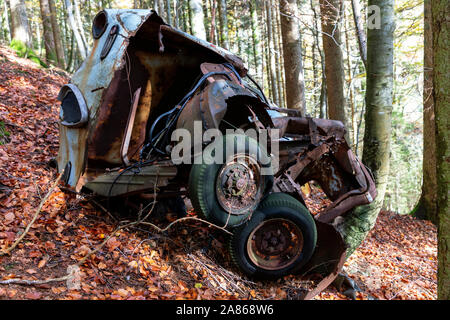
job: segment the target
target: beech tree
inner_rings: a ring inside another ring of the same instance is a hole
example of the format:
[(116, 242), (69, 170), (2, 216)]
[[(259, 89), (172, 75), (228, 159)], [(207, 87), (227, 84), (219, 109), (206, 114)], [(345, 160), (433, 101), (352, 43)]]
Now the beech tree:
[(285, 80), (287, 108), (299, 109), (304, 116), (306, 112), (306, 105), (302, 57), (301, 38), (297, 17), (298, 15), (297, 4), (295, 0), (280, 0), (280, 12), (282, 40), (283, 40), (284, 67), (286, 79)]
[(25, 0), (10, 0), (11, 22), (11, 41), (18, 41), (24, 44), (28, 47), (32, 47), (30, 30), (28, 22), (28, 17), (26, 9)]
[(450, 299), (450, 199), (449, 194), (450, 172), (450, 125), (449, 121), (450, 107), (450, 98), (448, 93), (448, 89), (450, 85), (450, 76), (449, 72), (450, 62), (450, 55), (448, 45), (450, 42), (450, 22), (448, 18), (450, 15), (450, 9), (446, 0), (431, 0), (431, 6), (433, 45), (433, 100), (435, 111), (436, 137), (436, 162), (437, 192), (438, 232), (438, 299), (442, 300), (446, 300)]
[(328, 118), (341, 121), (346, 125), (344, 86), (344, 72), (343, 57), (341, 47), (341, 43), (340, 21), (342, 17), (342, 0), (320, 0), (320, 5), (323, 47), (325, 59), (325, 68), (327, 89), (328, 111)]
[(204, 16), (202, 4), (201, 0), (189, 0), (190, 8), (192, 12), (192, 16), (191, 20), (192, 30), (193, 35), (201, 39), (206, 40), (206, 33), (204, 23)]
[(57, 61), (54, 37), (51, 21), (51, 15), (49, 1), (47, 0), (40, 0), (40, 6), (42, 22), (43, 30), (43, 34), (44, 44), (46, 55), (46, 59), (48, 62), (53, 61)]
[(377, 5), (380, 9), (380, 28), (367, 28), (367, 74), (366, 78), (367, 86), (365, 99), (366, 109), (364, 118), (365, 122), (364, 141), (362, 162), (370, 168), (374, 176), (378, 195), (371, 204), (358, 207), (351, 212), (344, 222), (343, 229), (344, 238), (349, 246), (347, 255), (351, 254), (361, 243), (375, 224), (377, 216), (382, 207), (389, 175), (391, 131), (391, 121), (393, 89), (393, 35), (395, 27), (394, 16), (394, 0), (369, 0), (369, 5)]
[(423, 72), (424, 76), (423, 85), (423, 173), (422, 193), (418, 203), (413, 212), (416, 217), (429, 220), (436, 224), (438, 223), (436, 190), (437, 186), (436, 175), (436, 157), (435, 114), (433, 96), (433, 45), (432, 47), (433, 38), (431, 14), (431, 0), (424, 0), (424, 63)]

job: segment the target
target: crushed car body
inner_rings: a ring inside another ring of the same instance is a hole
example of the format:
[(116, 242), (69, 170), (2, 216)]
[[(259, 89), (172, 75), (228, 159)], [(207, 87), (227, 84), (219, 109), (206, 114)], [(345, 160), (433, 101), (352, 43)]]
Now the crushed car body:
[[(306, 290), (303, 299), (311, 298), (331, 283), (342, 268), (345, 258), (345, 242), (332, 224), (336, 217), (343, 216), (357, 206), (372, 202), (376, 195), (375, 185), (370, 172), (353, 153), (344, 138), (345, 128), (340, 121), (302, 117), (297, 110), (278, 108), (268, 101), (259, 87), (248, 75), (244, 62), (231, 52), (194, 37), (166, 24), (154, 10), (123, 10), (107, 9), (98, 13), (93, 21), (92, 30), (94, 41), (91, 53), (60, 92), (58, 98), (61, 102), (60, 123), (60, 143), (57, 162), (65, 184), (78, 192), (83, 189), (103, 197), (117, 197), (154, 192), (157, 197), (176, 196), (186, 191), (196, 211), (211, 222), (228, 227), (233, 233), (230, 248), (235, 263), (249, 276), (278, 277), (290, 273), (307, 274), (320, 266), (325, 278), (313, 289)], [(186, 158), (194, 159), (211, 149), (218, 150), (233, 145), (234, 155), (220, 164), (209, 164), (204, 161), (178, 164), (170, 157), (175, 145), (171, 135), (178, 128), (195, 136), (197, 129), (204, 133), (211, 128), (224, 134), (222, 138), (190, 142), (192, 154)], [(307, 211), (302, 186), (312, 181), (320, 185), (331, 203), (314, 216)], [(277, 130), (277, 136), (269, 135), (269, 141), (276, 142), (277, 150), (259, 144), (257, 140), (241, 134), (225, 134), (228, 129), (254, 129), (258, 134), (264, 130)], [(267, 166), (273, 169), (269, 174), (261, 174)]]

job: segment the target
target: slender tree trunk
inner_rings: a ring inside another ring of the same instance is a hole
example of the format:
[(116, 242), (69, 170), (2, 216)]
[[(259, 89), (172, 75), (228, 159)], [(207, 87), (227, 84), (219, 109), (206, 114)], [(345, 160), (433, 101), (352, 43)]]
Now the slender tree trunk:
[(204, 23), (204, 16), (203, 12), (202, 1), (200, 0), (189, 0), (192, 16), (191, 22), (193, 35), (201, 39), (206, 40), (206, 33)]
[(313, 110), (312, 115), (313, 113), (314, 117), (318, 117), (319, 112), (317, 112), (318, 102), (319, 101), (318, 97), (316, 93), (318, 85), (318, 69), (317, 65), (318, 61), (316, 56), (317, 46), (314, 37), (311, 50), (312, 60), (313, 81), (313, 91), (312, 89), (313, 94), (312, 98), (313, 106)]
[(180, 28), (180, 18), (179, 14), (180, 6), (180, 2), (176, 0), (174, 0), (174, 6), (173, 4), (174, 10), (174, 25), (176, 28)]
[(257, 73), (258, 67), (258, 62), (257, 47), (258, 43), (257, 24), (257, 16), (256, 5), (255, 0), (250, 0), (249, 3), (251, 15), (251, 28), (252, 44), (252, 48), (253, 62), (255, 73)]
[(378, 194), (376, 198), (371, 204), (358, 207), (348, 214), (342, 225), (342, 230), (345, 240), (348, 245), (347, 256), (351, 254), (361, 243), (375, 224), (378, 214), (382, 207), (389, 175), (390, 144), (391, 126), (393, 75), (393, 33), (395, 28), (394, 15), (394, 0), (369, 0), (369, 5), (377, 5), (380, 9), (380, 28), (374, 28), (368, 29), (367, 46), (367, 85), (366, 94), (365, 131), (362, 162), (370, 168), (374, 176)]
[(347, 74), (348, 78), (346, 82), (348, 83), (349, 103), (350, 107), (351, 114), (350, 121), (348, 121), (349, 125), (350, 125), (348, 129), (351, 133), (351, 139), (352, 143), (351, 146), (354, 151), (356, 147), (355, 140), (355, 131), (356, 126), (355, 121), (355, 116), (354, 95), (354, 91), (352, 71), (351, 54), (351, 48), (349, 42), (349, 36), (348, 31), (349, 27), (347, 23), (347, 20), (345, 16), (345, 7), (343, 10), (344, 15), (343, 17), (345, 22), (345, 32), (346, 52)]
[(43, 29), (43, 36), (47, 62), (57, 62), (57, 57), (55, 48), (55, 44), (52, 27), (51, 20), (51, 15), (49, 1), (47, 0), (40, 0), (40, 7)]
[(11, 23), (9, 17), (9, 11), (8, 4), (8, 0), (4, 0), (4, 4), (3, 2), (4, 8), (4, 14), (5, 18), (4, 18), (7, 34), (6, 38), (9, 43), (11, 40), (11, 28), (12, 30)]
[(261, 13), (258, 17), (259, 24), (261, 37), (260, 38), (260, 49), (261, 55), (260, 53), (261, 61), (261, 67), (260, 72), (261, 78), (260, 80), (263, 92), (265, 88), (266, 88), (265, 83), (267, 80), (265, 76), (267, 73), (265, 72), (266, 68), (265, 67), (267, 63), (266, 61), (265, 46), (265, 40), (266, 40), (264, 36), (264, 25), (265, 27), (264, 20), (264, 4), (261, 8)]
[(220, 46), (221, 46), (226, 49), (229, 49), (228, 23), (227, 14), (227, 7), (226, 0), (219, 0), (219, 9), (220, 13), (219, 18), (220, 30), (221, 28)]
[(365, 67), (367, 67), (367, 58), (366, 37), (363, 28), (360, 15), (361, 9), (359, 4), (359, 0), (351, 0), (352, 4), (352, 9), (355, 27), (356, 32), (357, 36), (359, 49), (361, 58)]
[(303, 117), (306, 113), (306, 103), (305, 94), (304, 75), (302, 59), (301, 36), (298, 21), (298, 15), (297, 4), (295, 0), (280, 0), (280, 10), (281, 30), (283, 43), (284, 61), (284, 67), (286, 79), (285, 88), (286, 86), (286, 93), (287, 107), (300, 110)]
[(325, 67), (325, 59), (323, 51), (321, 48), (320, 43), (319, 32), (318, 17), (316, 9), (313, 0), (310, 0), (310, 5), (313, 12), (313, 16), (314, 26), (313, 31), (314, 41), (316, 45), (320, 57), (321, 65), (320, 63), (321, 69), (321, 88), (319, 100), (319, 118), (327, 118), (327, 85)]
[(171, 6), (171, 2), (170, 0), (166, 0), (166, 9), (167, 21), (170, 26), (172, 23), (172, 19)]
[(343, 57), (341, 47), (341, 39), (339, 23), (341, 18), (342, 0), (320, 0), (320, 5), (323, 37), (322, 37), (325, 59), (325, 69), (327, 85), (328, 115), (330, 119), (338, 120), (346, 124), (344, 86), (344, 74)]
[(272, 100), (275, 104), (279, 101), (276, 80), (274, 67), (275, 63), (275, 59), (274, 54), (272, 47), (273, 43), (272, 37), (273, 39), (272, 28), (272, 9), (270, 3), (266, 3), (266, 15), (267, 37), (268, 61), (267, 60), (269, 76), (271, 80), (270, 82), (272, 95)]
[(280, 71), (280, 49), (278, 45), (277, 37), (278, 39), (277, 24), (277, 11), (273, 4), (273, 0), (271, 0), (270, 3), (271, 15), (272, 19), (271, 24), (272, 29), (271, 35), (272, 33), (272, 41), (274, 60), (274, 68), (276, 80), (275, 82), (277, 94), (277, 98), (276, 103), (279, 107), (283, 107), (281, 87), (282, 87), (282, 79)]
[(162, 19), (167, 20), (166, 17), (166, 15), (164, 9), (164, 5), (163, 0), (155, 0), (155, 10)]
[(67, 10), (69, 23), (71, 27), (74, 34), (75, 40), (76, 38), (77, 45), (80, 55), (83, 60), (86, 59), (87, 55), (86, 49), (81, 35), (78, 29), (77, 23), (76, 23), (73, 11), (73, 8), (71, 0), (64, 0), (65, 2), (66, 8)]
[(424, 0), (424, 69), (423, 102), (423, 180), (421, 197), (413, 212), (414, 216), (423, 219), (431, 220), (436, 226), (438, 222), (437, 209), (437, 201), (436, 192), (437, 188), (436, 165), (435, 116), (433, 96), (433, 35), (431, 25), (431, 0)]
[(447, 0), (431, 0), (432, 23), (433, 45), (433, 85), (434, 89), (433, 93), (436, 124), (436, 140), (437, 190), (438, 230), (438, 299), (443, 300), (450, 300), (450, 197), (449, 193), (450, 177), (450, 124), (449, 120), (450, 110), (450, 98), (448, 91), (450, 84), (450, 55), (448, 46), (450, 42), (450, 8)]
[(211, 2), (211, 17), (210, 34), (210, 38), (212, 43), (216, 43), (215, 38), (216, 40), (216, 31), (215, 27), (216, 23), (216, 2), (217, 1), (213, 0)]
[(10, 0), (11, 22), (12, 29), (11, 35), (12, 33), (11, 40), (15, 40), (25, 44), (26, 46), (31, 48), (32, 44), (30, 30), (28, 22), (28, 17), (26, 9), (25, 0)]
[(73, 0), (73, 5), (75, 17), (76, 24), (78, 28), (80, 34), (85, 48), (86, 49), (86, 53), (88, 53), (88, 44), (87, 40), (85, 36), (85, 30), (82, 22), (78, 0)]
[[(279, 85), (278, 85), (280, 105), (284, 108), (286, 107), (285, 81), (284, 64), (284, 54), (282, 42), (281, 21), (279, 6), (279, 2), (277, 7), (275, 5), (276, 11), (275, 9), (276, 23), (276, 33), (275, 35), (276, 39), (277, 53), (278, 51), (277, 58), (278, 56), (277, 63), (277, 69), (278, 81)], [(279, 0), (274, 0), (277, 1)]]
[(55, 45), (55, 49), (58, 65), (59, 67), (64, 68), (65, 64), (65, 60), (62, 40), (61, 37), (61, 32), (57, 19), (57, 14), (54, 2), (54, 0), (48, 0), (49, 5), (50, 9), (50, 15), (53, 34), (53, 37)]

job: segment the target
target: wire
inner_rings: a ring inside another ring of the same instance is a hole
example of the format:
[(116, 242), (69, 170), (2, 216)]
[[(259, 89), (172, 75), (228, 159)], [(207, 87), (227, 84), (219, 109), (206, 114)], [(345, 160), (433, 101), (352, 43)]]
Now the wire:
[[(148, 147), (151, 147), (149, 154), (154, 150), (163, 155), (167, 153), (157, 148), (157, 145), (160, 140), (172, 127), (180, 115), (187, 103), (197, 90), (203, 83), (208, 77), (215, 75), (223, 75), (227, 77), (231, 81), (229, 74), (229, 72), (221, 71), (214, 71), (203, 75), (194, 86), (181, 100), (175, 107), (168, 111), (160, 115), (153, 123), (150, 129), (149, 136), (149, 141), (141, 150), (140, 154), (142, 159), (143, 154)], [(166, 122), (166, 126), (153, 138), (153, 132), (156, 126), (160, 120), (168, 115), (169, 117)], [(239, 76), (231, 65), (230, 65), (233, 72), (235, 72), (241, 81)]]
[(260, 92), (264, 100), (267, 105), (270, 105), (264, 93), (263, 92), (263, 91), (259, 85), (251, 76), (247, 74), (247, 76), (258, 89)]

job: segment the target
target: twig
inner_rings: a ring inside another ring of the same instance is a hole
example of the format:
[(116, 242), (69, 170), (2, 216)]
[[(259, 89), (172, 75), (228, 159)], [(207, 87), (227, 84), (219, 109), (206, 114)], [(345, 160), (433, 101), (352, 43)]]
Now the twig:
[(29, 230), (37, 218), (43, 206), (55, 188), (58, 184), (62, 176), (62, 172), (55, 181), (49, 190), (46, 195), (41, 201), (31, 221), (28, 225), (25, 230), (21, 235), (14, 243), (12, 246), (2, 252), (0, 252), (0, 256), (2, 256), (8, 254), (16, 247), (29, 231)]
[(184, 221), (189, 220), (193, 220), (202, 222), (214, 227), (225, 232), (229, 234), (233, 233), (227, 230), (223, 227), (219, 226), (202, 219), (194, 217), (185, 217), (176, 220), (172, 222), (164, 228), (162, 229), (155, 225), (149, 222), (141, 222), (141, 224), (150, 226), (157, 230), (157, 231), (162, 233), (166, 231), (171, 228), (174, 224)]
[(117, 221), (117, 218), (112, 215), (112, 213), (111, 213), (102, 205), (93, 199), (92, 198), (87, 201), (89, 201), (93, 203), (97, 206), (111, 218), (115, 221)]
[(31, 285), (39, 285), (54, 282), (66, 281), (69, 277), (69, 275), (66, 275), (66, 276), (58, 278), (53, 278), (45, 280), (34, 280), (14, 279), (2, 280), (1, 279), (0, 284), (12, 284)]
[[(98, 251), (106, 244), (108, 240), (114, 236), (117, 232), (125, 228), (140, 224), (141, 223), (151, 214), (155, 206), (156, 202), (157, 201), (153, 201), (151, 204), (152, 204), (150, 211), (146, 214), (144, 218), (141, 218), (133, 222), (127, 223), (128, 224), (118, 226), (101, 244), (94, 249), (92, 249), (75, 265), (80, 266), (90, 257), (90, 256)], [(148, 204), (145, 208), (141, 209), (138, 215), (140, 218), (142, 213), (150, 204), (149, 204)], [(156, 187), (158, 179), (156, 177), (154, 190), (155, 189), (154, 193), (156, 196)]]

